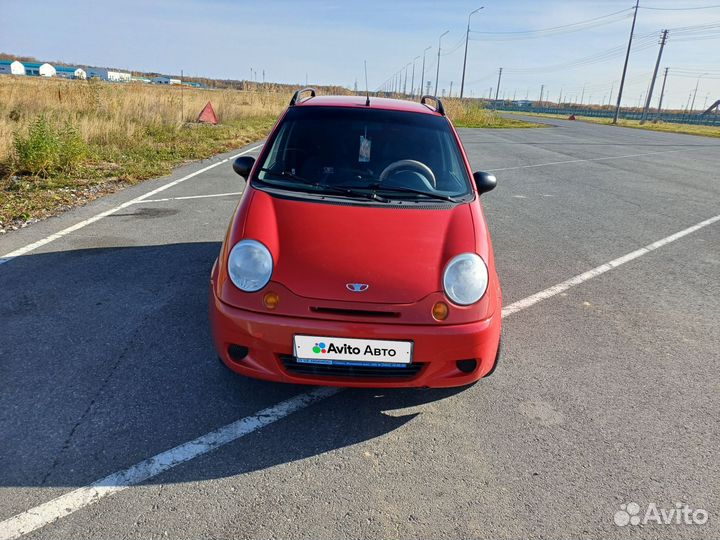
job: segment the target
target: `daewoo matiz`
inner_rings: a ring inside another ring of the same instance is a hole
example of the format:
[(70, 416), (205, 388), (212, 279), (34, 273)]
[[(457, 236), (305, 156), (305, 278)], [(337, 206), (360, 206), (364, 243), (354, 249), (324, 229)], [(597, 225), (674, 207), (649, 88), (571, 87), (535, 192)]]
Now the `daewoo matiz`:
[(233, 163), (234, 170), (248, 182), (232, 220), (211, 276), (210, 313), (214, 342), (220, 358), (231, 370), (251, 377), (290, 383), (368, 387), (446, 387), (470, 384), (494, 371), (498, 359), (501, 330), (501, 289), (496, 273), (490, 237), (479, 196), (495, 187), (495, 177), (483, 172), (472, 173), (460, 140), (438, 99), (425, 96), (418, 102), (362, 97), (317, 96), (312, 88), (297, 92), (256, 159), (243, 155)]

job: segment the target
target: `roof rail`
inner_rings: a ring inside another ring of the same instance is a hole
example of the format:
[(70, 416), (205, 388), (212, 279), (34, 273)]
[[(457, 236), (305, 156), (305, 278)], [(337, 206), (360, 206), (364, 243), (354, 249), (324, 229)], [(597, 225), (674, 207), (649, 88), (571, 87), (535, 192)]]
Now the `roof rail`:
[(306, 92), (310, 92), (310, 97), (316, 97), (316, 89), (309, 87), (308, 88), (304, 88), (295, 92), (293, 96), (290, 101), (289, 106), (292, 107), (298, 102), (301, 95)]
[(435, 100), (436, 105), (434, 110), (443, 116), (445, 116), (445, 112), (444, 107), (441, 100), (437, 96), (427, 95), (423, 95), (421, 98), (420, 103), (429, 107), (426, 103), (426, 99)]

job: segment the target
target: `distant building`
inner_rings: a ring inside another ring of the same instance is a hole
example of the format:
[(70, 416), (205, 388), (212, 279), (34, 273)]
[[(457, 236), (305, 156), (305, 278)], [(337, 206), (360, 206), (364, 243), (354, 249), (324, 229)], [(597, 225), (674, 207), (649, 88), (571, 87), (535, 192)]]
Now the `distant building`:
[(517, 100), (512, 102), (512, 104), (521, 107), (528, 107), (532, 106), (533, 102), (529, 100)]
[(164, 84), (177, 85), (182, 84), (182, 80), (165, 76), (164, 76), (153, 77), (152, 82), (156, 84)]
[(87, 78), (96, 78), (111, 82), (129, 82), (133, 79), (130, 73), (121, 72), (109, 70), (106, 68), (99, 68), (89, 67), (86, 71)]
[(70, 67), (66, 66), (54, 66), (58, 77), (72, 79), (86, 79), (87, 75), (85, 71), (81, 68)]
[(107, 80), (113, 82), (130, 82), (132, 78), (131, 73), (112, 71), (107, 71)]
[(0, 74), (25, 75), (26, 73), (25, 66), (20, 62), (16, 60), (0, 60)]
[(24, 64), (25, 70), (25, 74), (31, 76), (35, 76), (52, 77), (56, 76), (56, 70), (53, 66), (48, 63), (26, 62)]
[(185, 85), (195, 88), (204, 88), (207, 87), (203, 84), (199, 82), (186, 82)]
[(131, 80), (133, 82), (150, 83), (152, 82), (151, 79), (143, 77), (132, 77)]

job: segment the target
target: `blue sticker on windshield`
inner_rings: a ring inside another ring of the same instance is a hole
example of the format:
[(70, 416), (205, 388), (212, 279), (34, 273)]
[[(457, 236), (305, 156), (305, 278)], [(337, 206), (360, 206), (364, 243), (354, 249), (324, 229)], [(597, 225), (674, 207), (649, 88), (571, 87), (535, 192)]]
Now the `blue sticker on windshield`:
[(371, 154), (371, 140), (362, 134), (360, 137), (359, 162), (369, 162)]

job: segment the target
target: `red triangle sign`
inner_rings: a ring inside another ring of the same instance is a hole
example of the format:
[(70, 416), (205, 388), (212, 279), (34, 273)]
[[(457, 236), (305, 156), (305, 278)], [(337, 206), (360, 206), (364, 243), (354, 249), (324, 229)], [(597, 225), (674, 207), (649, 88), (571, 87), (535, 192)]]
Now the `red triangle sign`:
[(218, 119), (210, 101), (209, 101), (202, 110), (199, 115), (197, 121), (203, 123), (209, 123), (215, 125), (218, 123)]

